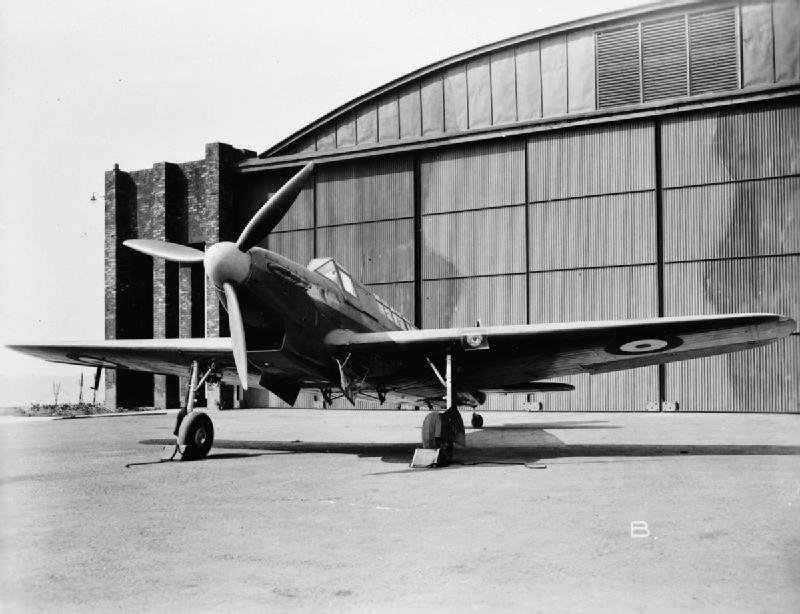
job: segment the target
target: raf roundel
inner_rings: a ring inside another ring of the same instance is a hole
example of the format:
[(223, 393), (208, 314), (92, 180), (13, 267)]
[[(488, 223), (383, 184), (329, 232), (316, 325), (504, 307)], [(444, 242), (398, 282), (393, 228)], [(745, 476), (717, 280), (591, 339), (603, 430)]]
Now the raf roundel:
[(470, 347), (475, 348), (479, 347), (482, 343), (483, 339), (482, 335), (478, 334), (472, 335), (466, 335), (465, 340), (466, 344)]
[(613, 343), (606, 347), (606, 352), (616, 355), (637, 355), (663, 352), (678, 347), (683, 344), (683, 340), (674, 336), (665, 336), (661, 337), (653, 337), (627, 340), (620, 343)]

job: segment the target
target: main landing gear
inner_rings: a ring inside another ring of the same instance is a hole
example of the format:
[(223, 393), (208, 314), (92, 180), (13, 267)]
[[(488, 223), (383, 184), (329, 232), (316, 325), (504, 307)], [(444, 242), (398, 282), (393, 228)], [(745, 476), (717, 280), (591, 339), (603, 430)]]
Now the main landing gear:
[[(438, 450), (441, 458), (436, 463), (447, 462), (451, 456), (455, 442), (462, 446), (466, 445), (464, 424), (460, 413), (454, 401), (452, 386), (452, 356), (447, 353), (445, 374), (444, 378), (436, 368), (432, 361), (428, 360), (429, 364), (437, 377), (445, 387), (446, 391), (445, 399), (447, 410), (443, 412), (437, 411), (430, 411), (425, 417), (422, 427), (422, 449), (427, 450)], [(413, 460), (411, 466), (415, 466)]]
[(209, 379), (213, 376), (213, 368), (209, 369), (198, 383), (199, 364), (193, 360), (190, 371), (190, 381), (185, 408), (178, 413), (174, 431), (176, 438), (176, 448), (171, 459), (178, 453), (181, 460), (198, 460), (204, 458), (211, 449), (214, 439), (214, 428), (211, 418), (204, 412), (194, 410), (196, 391)]

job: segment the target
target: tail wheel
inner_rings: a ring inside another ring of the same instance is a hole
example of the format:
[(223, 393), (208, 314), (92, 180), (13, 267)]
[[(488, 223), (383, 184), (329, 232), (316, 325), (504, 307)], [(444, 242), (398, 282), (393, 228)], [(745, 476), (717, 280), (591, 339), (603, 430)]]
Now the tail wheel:
[(210, 418), (206, 413), (197, 411), (188, 414), (182, 422), (179, 430), (178, 439), (178, 444), (186, 446), (183, 455), (183, 459), (188, 460), (198, 460), (204, 458), (208, 453), (213, 445), (214, 435), (214, 429), (213, 424)]
[(472, 427), (477, 429), (482, 428), (483, 424), (484, 423), (483, 418), (480, 414), (474, 413), (473, 414), (471, 419), (471, 423)]

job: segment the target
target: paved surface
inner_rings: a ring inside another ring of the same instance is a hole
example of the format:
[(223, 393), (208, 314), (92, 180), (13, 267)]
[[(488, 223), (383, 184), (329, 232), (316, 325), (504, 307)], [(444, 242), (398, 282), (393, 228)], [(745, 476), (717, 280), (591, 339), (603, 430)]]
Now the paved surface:
[(143, 612), (156, 611), (504, 612), (617, 611), (800, 612), (800, 415), (485, 414), (487, 429), (467, 432), (471, 448), (459, 456), (464, 464), (436, 470), (407, 470), (424, 414), (415, 412), (249, 410), (214, 414), (218, 443), (208, 460), (190, 463), (154, 463), (171, 431), (172, 416), (134, 416), (48, 421), (0, 419), (2, 612), (57, 611)]

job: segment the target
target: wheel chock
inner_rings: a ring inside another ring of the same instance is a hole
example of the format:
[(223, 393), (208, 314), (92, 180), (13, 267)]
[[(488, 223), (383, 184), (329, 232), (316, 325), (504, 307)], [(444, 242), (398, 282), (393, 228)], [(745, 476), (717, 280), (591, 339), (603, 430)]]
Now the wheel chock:
[(173, 444), (167, 445), (162, 448), (161, 461), (170, 461), (174, 460), (178, 461), (182, 460), (185, 447), (176, 443), (177, 444)]
[(417, 448), (410, 464), (410, 468), (427, 468), (442, 467), (448, 464), (445, 452), (441, 449), (431, 449)]

